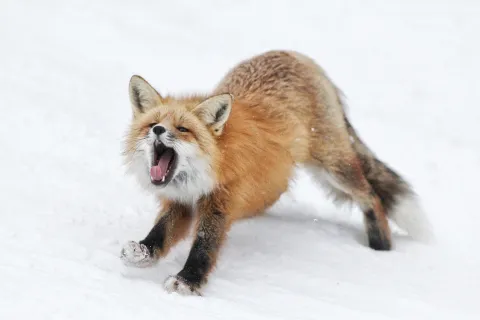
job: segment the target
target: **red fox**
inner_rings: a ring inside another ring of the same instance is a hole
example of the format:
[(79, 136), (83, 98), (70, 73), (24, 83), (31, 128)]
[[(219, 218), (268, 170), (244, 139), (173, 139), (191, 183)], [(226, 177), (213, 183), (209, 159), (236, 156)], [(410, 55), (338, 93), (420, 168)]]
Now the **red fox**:
[(133, 174), (141, 185), (159, 199), (161, 208), (153, 228), (141, 242), (129, 241), (122, 250), (121, 259), (129, 266), (145, 267), (150, 266), (167, 254), (170, 248), (187, 236), (191, 225), (195, 220), (195, 234), (191, 250), (183, 269), (176, 275), (165, 279), (166, 291), (189, 295), (201, 295), (201, 290), (215, 264), (228, 230), (236, 220), (261, 214), (278, 200), (287, 189), (295, 166), (302, 165), (315, 179), (327, 186), (338, 201), (352, 201), (363, 210), (369, 247), (376, 250), (390, 250), (392, 246), (388, 217), (414, 237), (427, 239), (430, 227), (413, 190), (406, 181), (373, 154), (356, 133), (346, 115), (341, 92), (311, 58), (294, 51), (269, 51), (246, 60), (231, 69), (210, 94), (182, 96), (162, 96), (143, 78), (135, 75), (130, 79), (129, 93), (134, 116), (125, 141), (124, 154), (128, 171)]

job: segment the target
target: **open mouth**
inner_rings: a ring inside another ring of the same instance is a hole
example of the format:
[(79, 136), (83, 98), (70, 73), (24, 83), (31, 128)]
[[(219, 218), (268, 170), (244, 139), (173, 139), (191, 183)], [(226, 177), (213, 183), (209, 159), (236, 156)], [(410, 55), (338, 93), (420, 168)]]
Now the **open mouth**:
[(169, 183), (174, 173), (176, 167), (177, 161), (177, 157), (174, 149), (166, 146), (162, 143), (157, 141), (154, 143), (153, 162), (150, 171), (151, 182), (156, 185), (165, 185)]

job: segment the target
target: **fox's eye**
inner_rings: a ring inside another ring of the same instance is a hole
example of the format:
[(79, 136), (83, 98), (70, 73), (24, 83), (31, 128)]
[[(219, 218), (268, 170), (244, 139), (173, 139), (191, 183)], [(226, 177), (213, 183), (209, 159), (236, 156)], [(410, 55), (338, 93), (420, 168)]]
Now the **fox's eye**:
[(154, 127), (157, 123), (150, 123), (149, 126), (150, 128)]
[(178, 129), (176, 130), (179, 130), (181, 132), (189, 132), (189, 130), (187, 128), (180, 126), (176, 128)]

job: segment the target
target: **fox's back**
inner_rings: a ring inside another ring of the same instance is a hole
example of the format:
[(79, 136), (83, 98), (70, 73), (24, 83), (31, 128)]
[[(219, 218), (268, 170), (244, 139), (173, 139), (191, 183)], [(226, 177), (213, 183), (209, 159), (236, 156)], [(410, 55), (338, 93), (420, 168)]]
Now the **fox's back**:
[(228, 72), (217, 87), (217, 92), (228, 92), (234, 95), (237, 100), (248, 101), (255, 104), (275, 106), (275, 108), (288, 109), (287, 106), (292, 105), (304, 106), (307, 110), (307, 105), (311, 103), (310, 99), (314, 93), (306, 66), (299, 61), (292, 53), (285, 51), (272, 51), (256, 56), (240, 63)]
[[(261, 121), (270, 121), (267, 119), (276, 119), (277, 125), (283, 121), (288, 128), (288, 136), (283, 136), (285, 147), (289, 149), (296, 162), (301, 162), (310, 156), (309, 140), (315, 137), (323, 131), (328, 131), (328, 126), (343, 123), (343, 111), (339, 101), (336, 89), (319, 66), (309, 57), (293, 51), (270, 51), (244, 61), (237, 65), (226, 74), (217, 87), (215, 93), (229, 92), (234, 96), (236, 101), (241, 101), (244, 108), (250, 108)], [(236, 111), (234, 106), (232, 112)]]

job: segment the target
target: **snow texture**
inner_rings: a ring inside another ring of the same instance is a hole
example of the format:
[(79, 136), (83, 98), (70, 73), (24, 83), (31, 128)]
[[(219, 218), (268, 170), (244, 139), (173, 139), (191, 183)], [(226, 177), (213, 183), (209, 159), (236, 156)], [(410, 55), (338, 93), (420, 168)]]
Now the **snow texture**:
[[(480, 319), (480, 270), (478, 191), (480, 176), (479, 91), (480, 57), (480, 3), (473, 1), (322, 1), (143, 1), (5, 1), (0, 6), (0, 147), (1, 243), (5, 244), (0, 259), (0, 319), (369, 319)], [(215, 270), (200, 297), (167, 293), (165, 280), (179, 271), (187, 258), (191, 237), (179, 244), (169, 255), (150, 268), (129, 268), (121, 262), (120, 251), (129, 240), (139, 241), (148, 233), (155, 218), (156, 203), (127, 175), (121, 161), (121, 143), (131, 116), (128, 94), (129, 76), (139, 73), (162, 92), (210, 91), (228, 69), (241, 60), (270, 49), (293, 49), (316, 59), (347, 96), (349, 117), (362, 138), (380, 158), (401, 173), (414, 187), (436, 235), (436, 242), (430, 245), (410, 239), (398, 228), (394, 228), (394, 251), (378, 252), (368, 249), (358, 208), (336, 207), (301, 169), (291, 189), (265, 216), (240, 222), (232, 228)]]

